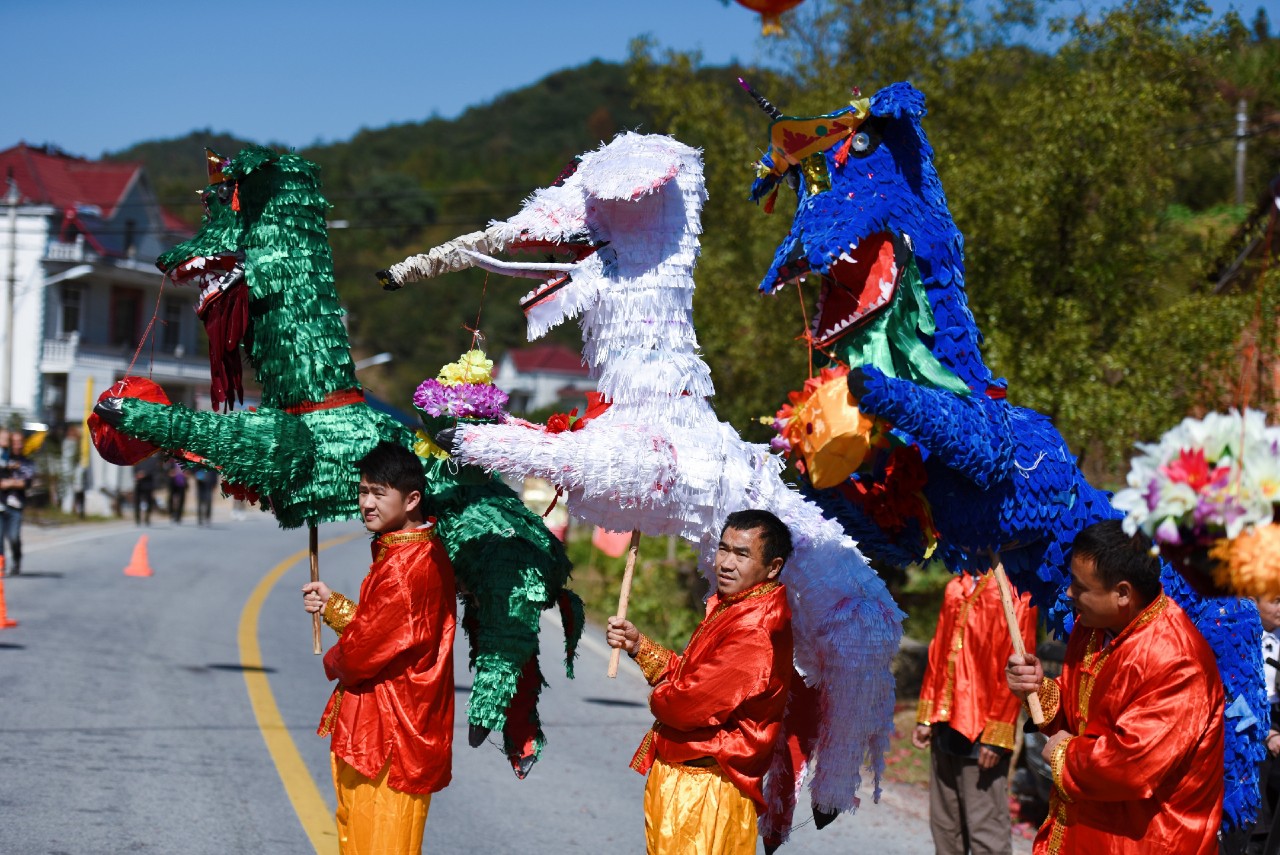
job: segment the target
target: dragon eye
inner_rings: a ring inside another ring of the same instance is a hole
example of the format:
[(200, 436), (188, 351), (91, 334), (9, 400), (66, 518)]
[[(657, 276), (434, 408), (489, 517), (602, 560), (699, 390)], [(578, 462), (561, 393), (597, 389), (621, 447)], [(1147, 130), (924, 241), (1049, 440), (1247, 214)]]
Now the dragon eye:
[(216, 191), (219, 201), (223, 204), (230, 204), (234, 194), (235, 188), (235, 183), (231, 181), (226, 181), (217, 185)]
[(882, 138), (879, 128), (873, 119), (856, 133), (849, 141), (849, 154), (856, 158), (864, 158), (873, 153), (880, 145)]

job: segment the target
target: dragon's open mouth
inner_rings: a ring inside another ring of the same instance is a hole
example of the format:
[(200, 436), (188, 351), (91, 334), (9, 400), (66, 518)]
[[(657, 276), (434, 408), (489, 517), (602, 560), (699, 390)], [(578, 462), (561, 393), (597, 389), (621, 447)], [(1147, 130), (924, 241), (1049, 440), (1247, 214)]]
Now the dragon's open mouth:
[(177, 285), (190, 285), (202, 289), (197, 309), (197, 314), (204, 319), (211, 305), (235, 286), (244, 284), (244, 254), (236, 252), (212, 256), (197, 256), (181, 263), (168, 272), (170, 277)]
[[(587, 241), (568, 241), (560, 242), (522, 237), (506, 247), (509, 252), (542, 256), (545, 260), (566, 263), (577, 263), (594, 254), (603, 244), (598, 245)], [(520, 302), (520, 309), (526, 313), (561, 289), (572, 280), (569, 273), (560, 273), (548, 277), (542, 284), (525, 295)]]
[[(879, 232), (852, 244), (821, 274), (822, 288), (810, 332), (816, 345), (824, 348), (864, 323), (894, 299), (901, 275), (906, 266), (906, 245), (887, 232)], [(778, 284), (794, 282), (814, 272), (806, 258), (801, 255), (779, 269)]]

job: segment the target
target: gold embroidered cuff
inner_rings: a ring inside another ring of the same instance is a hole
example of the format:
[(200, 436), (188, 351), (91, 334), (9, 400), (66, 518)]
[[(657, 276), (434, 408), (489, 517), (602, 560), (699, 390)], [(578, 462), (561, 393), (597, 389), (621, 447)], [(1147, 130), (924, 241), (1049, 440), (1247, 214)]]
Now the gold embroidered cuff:
[[(1060, 692), (1058, 684), (1046, 676), (1037, 692), (1045, 722), (1050, 722), (1057, 716), (1060, 705)], [(1025, 698), (1022, 706), (1029, 711)]]
[(1052, 753), (1050, 763), (1054, 786), (1060, 797), (1067, 803), (1073, 800), (1065, 793), (1063, 776), (1065, 771), (1066, 753), (1068, 744), (1074, 737), (1068, 736), (1056, 745)]
[(673, 652), (657, 644), (643, 634), (640, 634), (639, 647), (635, 659), (648, 683), (652, 685), (656, 684), (661, 676), (666, 670), (672, 656)]
[(332, 592), (323, 611), (323, 621), (340, 636), (354, 616), (358, 605), (337, 592)]
[(916, 719), (917, 723), (923, 725), (930, 725), (934, 722), (932, 721), (933, 711), (933, 700), (925, 697), (921, 697), (918, 703)]
[(992, 720), (987, 722), (979, 741), (986, 745), (1012, 750), (1015, 744), (1015, 726), (1010, 723)]

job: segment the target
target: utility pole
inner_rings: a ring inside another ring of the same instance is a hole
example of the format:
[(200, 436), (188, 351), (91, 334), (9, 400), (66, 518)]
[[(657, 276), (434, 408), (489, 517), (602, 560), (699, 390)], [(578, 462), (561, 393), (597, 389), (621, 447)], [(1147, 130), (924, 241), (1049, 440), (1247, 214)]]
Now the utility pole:
[(1245, 98), (1238, 99), (1236, 118), (1236, 186), (1235, 201), (1237, 206), (1245, 206), (1245, 169), (1247, 137), (1247, 103)]
[(20, 195), (16, 182), (10, 173), (8, 177), (8, 184), (5, 201), (8, 206), (9, 232), (9, 247), (5, 313), (5, 333), (6, 353), (4, 371), (0, 377), (3, 381), (3, 387), (0, 391), (0, 401), (6, 411), (11, 407), (14, 352), (14, 308), (16, 289), (16, 257), (18, 248), (17, 233), (17, 214)]

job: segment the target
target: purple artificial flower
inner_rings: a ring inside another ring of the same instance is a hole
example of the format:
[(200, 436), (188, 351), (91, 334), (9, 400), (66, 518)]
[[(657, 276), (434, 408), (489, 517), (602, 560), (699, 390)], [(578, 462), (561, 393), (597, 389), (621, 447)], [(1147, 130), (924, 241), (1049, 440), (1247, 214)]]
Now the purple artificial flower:
[(462, 384), (447, 386), (432, 378), (423, 382), (418, 388), (413, 397), (414, 406), (429, 416), (470, 419), (500, 419), (504, 414), (509, 395), (491, 384)]

